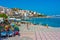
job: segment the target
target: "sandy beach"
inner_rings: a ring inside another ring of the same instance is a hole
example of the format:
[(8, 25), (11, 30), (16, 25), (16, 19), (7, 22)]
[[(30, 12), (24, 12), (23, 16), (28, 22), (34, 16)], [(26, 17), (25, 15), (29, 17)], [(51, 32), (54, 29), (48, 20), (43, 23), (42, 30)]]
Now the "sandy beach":
[(11, 37), (3, 39), (4, 40), (60, 40), (60, 34), (59, 36), (60, 32), (60, 28), (54, 28), (50, 27), (46, 28), (45, 26), (39, 25), (28, 24), (28, 30), (27, 28), (27, 24), (21, 24), (21, 26), (19, 26), (20, 30), (20, 36), (16, 35), (18, 36), (12, 37)]

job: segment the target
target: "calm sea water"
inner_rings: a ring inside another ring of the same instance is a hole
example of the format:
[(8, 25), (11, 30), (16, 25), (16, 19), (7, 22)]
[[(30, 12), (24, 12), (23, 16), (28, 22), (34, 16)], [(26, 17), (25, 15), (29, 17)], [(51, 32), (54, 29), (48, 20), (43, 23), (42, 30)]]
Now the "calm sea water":
[(48, 24), (48, 26), (56, 27), (60, 27), (60, 18), (32, 18), (28, 21), (31, 22), (34, 24), (39, 24), (44, 25)]

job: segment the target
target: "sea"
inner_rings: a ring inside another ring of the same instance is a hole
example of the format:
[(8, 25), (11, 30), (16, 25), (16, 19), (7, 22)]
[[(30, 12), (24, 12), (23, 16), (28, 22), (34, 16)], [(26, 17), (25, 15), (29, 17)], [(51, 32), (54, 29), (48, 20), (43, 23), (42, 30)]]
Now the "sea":
[(60, 25), (60, 18), (31, 18), (27, 21), (32, 23), (33, 23), (33, 24), (46, 26), (47, 23), (49, 25), (47, 26), (54, 27), (58, 27), (59, 29)]

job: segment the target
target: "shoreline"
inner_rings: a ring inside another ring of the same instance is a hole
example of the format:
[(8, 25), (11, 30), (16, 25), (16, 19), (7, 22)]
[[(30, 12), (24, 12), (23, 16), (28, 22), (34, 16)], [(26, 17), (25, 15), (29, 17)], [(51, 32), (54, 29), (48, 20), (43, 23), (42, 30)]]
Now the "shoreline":
[(60, 17), (30, 17), (33, 18), (60, 18)]
[[(33, 23), (28, 23), (29, 27), (31, 25), (36, 26), (38, 26), (47, 27), (43, 25), (36, 25), (38, 24), (34, 25)], [(58, 27), (48, 26), (48, 28), (56, 28), (60, 29), (60, 27)], [(25, 22), (25, 24), (26, 24), (26, 23)]]

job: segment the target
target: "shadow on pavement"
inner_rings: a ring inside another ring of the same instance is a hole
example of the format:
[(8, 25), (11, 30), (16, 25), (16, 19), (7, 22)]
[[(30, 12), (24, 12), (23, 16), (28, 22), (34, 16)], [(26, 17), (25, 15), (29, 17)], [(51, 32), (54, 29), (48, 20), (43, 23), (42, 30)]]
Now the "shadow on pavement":
[(0, 37), (0, 40), (8, 40), (8, 37)]

